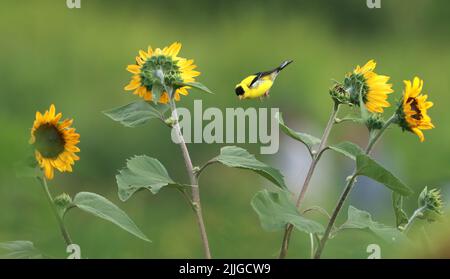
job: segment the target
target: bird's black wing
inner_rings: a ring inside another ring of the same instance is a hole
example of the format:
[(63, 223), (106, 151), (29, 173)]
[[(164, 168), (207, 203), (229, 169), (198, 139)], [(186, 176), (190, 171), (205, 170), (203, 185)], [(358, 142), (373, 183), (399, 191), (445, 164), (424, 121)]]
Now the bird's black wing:
[(279, 69), (277, 68), (274, 69), (269, 71), (261, 72), (259, 72), (255, 74), (256, 76), (252, 81), (249, 86), (250, 87), (260, 79), (263, 77), (267, 76), (273, 73)]
[(254, 79), (253, 79), (249, 85), (250, 88), (262, 77), (264, 76), (265, 72), (261, 72), (254, 74), (256, 75)]

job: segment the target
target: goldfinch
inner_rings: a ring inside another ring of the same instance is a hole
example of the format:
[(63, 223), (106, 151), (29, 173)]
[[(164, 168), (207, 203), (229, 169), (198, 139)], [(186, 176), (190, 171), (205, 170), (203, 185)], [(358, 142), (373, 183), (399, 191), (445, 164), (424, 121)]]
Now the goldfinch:
[(253, 75), (251, 75), (242, 80), (235, 88), (235, 92), (239, 99), (252, 99), (260, 97), (267, 97), (272, 86), (274, 82), (280, 71), (284, 69), (288, 65), (294, 61), (289, 60), (283, 62), (280, 66), (272, 70), (263, 72), (259, 72)]

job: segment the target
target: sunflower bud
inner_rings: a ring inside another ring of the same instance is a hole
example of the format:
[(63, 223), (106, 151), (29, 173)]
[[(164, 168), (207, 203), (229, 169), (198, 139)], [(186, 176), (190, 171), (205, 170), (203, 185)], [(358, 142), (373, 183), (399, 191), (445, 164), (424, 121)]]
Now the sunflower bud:
[(440, 190), (434, 189), (429, 190), (426, 186), (421, 193), (418, 199), (418, 203), (419, 207), (424, 209), (421, 217), (429, 221), (436, 221), (439, 217), (439, 216), (443, 214), (443, 204), (441, 196)]
[(60, 216), (63, 216), (67, 210), (68, 209), (72, 206), (72, 200), (70, 196), (68, 194), (64, 193), (58, 196), (54, 199), (54, 203)]
[(336, 103), (341, 104), (349, 104), (350, 102), (350, 94), (346, 91), (344, 86), (340, 83), (338, 83), (336, 82), (330, 89), (329, 91), (330, 95)]
[(384, 119), (383, 119), (381, 114), (379, 114), (373, 113), (375, 114), (370, 114), (368, 118), (365, 121), (365, 123), (369, 131), (378, 130), (382, 129), (385, 123)]
[(169, 117), (164, 121), (167, 126), (172, 127), (174, 126), (172, 125), (175, 125), (177, 121), (174, 117), (170, 116), (172, 117)]

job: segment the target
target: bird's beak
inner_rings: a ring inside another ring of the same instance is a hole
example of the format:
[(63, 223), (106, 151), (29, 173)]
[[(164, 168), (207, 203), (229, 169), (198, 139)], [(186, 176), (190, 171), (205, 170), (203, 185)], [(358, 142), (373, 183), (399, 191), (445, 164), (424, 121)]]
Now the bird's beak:
[(242, 100), (243, 96), (242, 98), (242, 95), (240, 95), (238, 96), (239, 100)]

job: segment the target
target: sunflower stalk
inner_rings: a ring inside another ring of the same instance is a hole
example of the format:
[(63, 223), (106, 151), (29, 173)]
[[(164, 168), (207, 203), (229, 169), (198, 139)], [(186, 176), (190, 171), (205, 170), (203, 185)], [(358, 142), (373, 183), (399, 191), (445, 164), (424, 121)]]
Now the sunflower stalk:
[(408, 232), (415, 220), (419, 217), (423, 215), (423, 211), (426, 210), (426, 205), (415, 210), (412, 216), (408, 219), (408, 223), (405, 225), (404, 230), (405, 233), (409, 233)]
[[(190, 180), (190, 184), (192, 185), (191, 190), (193, 210), (194, 210), (199, 228), (203, 246), (204, 254), (207, 259), (211, 259), (211, 255), (209, 245), (208, 238), (203, 217), (200, 197), (200, 193), (198, 185), (198, 178), (195, 174), (194, 169), (192, 162), (186, 143), (182, 134), (178, 120), (179, 118), (176, 107), (175, 101), (172, 97), (170, 100), (170, 106), (172, 114), (175, 120), (173, 127), (175, 131), (182, 153)], [(172, 96), (173, 88), (171, 87), (167, 87), (169, 96)]]
[[(319, 259), (328, 240), (330, 236), (331, 231), (339, 214), (353, 187), (356, 182), (358, 175), (356, 167), (352, 174), (348, 180), (343, 192), (334, 210), (328, 223), (324, 234), (319, 243), (316, 251), (314, 257), (315, 259)], [(397, 118), (396, 114), (394, 114), (375, 135), (370, 137), (368, 145), (365, 151), (365, 154), (369, 155), (372, 151), (375, 145), (390, 125), (396, 122)]]
[[(333, 107), (329, 120), (325, 129), (320, 143), (318, 148), (316, 152), (312, 152), (312, 160), (306, 177), (304, 181), (299, 195), (296, 203), (296, 207), (299, 208), (305, 196), (309, 186), (309, 184), (315, 171), (317, 164), (321, 157), (321, 155), (326, 148), (326, 144), (332, 128), (335, 123), (336, 125), (336, 117), (339, 111), (340, 104), (335, 101)], [(284, 259), (287, 255), (289, 244), (293, 229), (294, 228), (292, 224), (287, 224), (285, 230), (282, 242), (280, 254), (278, 259)]]
[(67, 246), (73, 244), (73, 243), (70, 236), (68, 231), (64, 224), (63, 217), (59, 214), (54, 202), (54, 200), (49, 190), (46, 178), (44, 177), (37, 177), (40, 182), (45, 192), (45, 195), (57, 220), (58, 224), (60, 230), (66, 245)]

